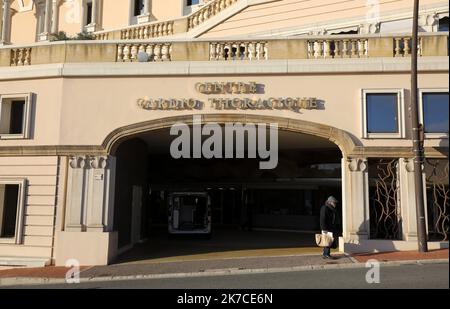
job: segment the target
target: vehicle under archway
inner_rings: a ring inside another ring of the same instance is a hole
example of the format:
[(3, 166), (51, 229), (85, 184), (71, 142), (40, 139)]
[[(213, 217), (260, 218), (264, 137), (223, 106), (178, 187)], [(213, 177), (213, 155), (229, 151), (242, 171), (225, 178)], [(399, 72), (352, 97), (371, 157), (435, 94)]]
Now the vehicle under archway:
[[(139, 134), (122, 142), (115, 149), (116, 169), (114, 229), (119, 232), (119, 251), (123, 252), (137, 244), (136, 249), (121, 255), (118, 260), (125, 261), (213, 253), (260, 249), (261, 250), (310, 248), (315, 246), (313, 234), (319, 230), (319, 211), (326, 198), (331, 194), (341, 200), (341, 151), (335, 144), (326, 139), (306, 134), (280, 130), (278, 136), (278, 166), (273, 170), (260, 170), (260, 159), (251, 158), (233, 159), (174, 159), (170, 152), (170, 146), (175, 137), (170, 135), (170, 129), (159, 129)], [(170, 234), (182, 234), (183, 237), (169, 238)]]

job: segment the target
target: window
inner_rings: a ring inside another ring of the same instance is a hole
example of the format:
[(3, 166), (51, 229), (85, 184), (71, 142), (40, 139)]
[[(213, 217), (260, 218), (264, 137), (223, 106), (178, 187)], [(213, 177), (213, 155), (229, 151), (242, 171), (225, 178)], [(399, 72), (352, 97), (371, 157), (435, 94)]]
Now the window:
[(426, 137), (431, 138), (439, 138), (448, 137), (449, 129), (449, 95), (448, 90), (438, 89), (420, 90), (420, 104), (421, 120), (424, 126), (424, 132)]
[(139, 16), (144, 14), (144, 0), (134, 0), (134, 16)]
[(86, 3), (86, 25), (90, 25), (92, 23), (92, 19), (93, 7), (92, 1)]
[(200, 1), (198, 0), (187, 0), (187, 6), (189, 6), (198, 5)]
[(403, 117), (403, 91), (399, 90), (363, 90), (363, 138), (402, 138), (404, 130)]
[(439, 22), (438, 31), (443, 32), (448, 32), (449, 30), (449, 17), (447, 16), (440, 19), (439, 18)]
[(23, 189), (25, 184), (25, 180), (0, 180), (0, 243), (13, 243), (20, 244), (22, 239), (23, 218), (23, 205), (24, 207)]
[(16, 95), (0, 95), (0, 139), (21, 139), (28, 138), (29, 132), (30, 99), (31, 95), (20, 94)]

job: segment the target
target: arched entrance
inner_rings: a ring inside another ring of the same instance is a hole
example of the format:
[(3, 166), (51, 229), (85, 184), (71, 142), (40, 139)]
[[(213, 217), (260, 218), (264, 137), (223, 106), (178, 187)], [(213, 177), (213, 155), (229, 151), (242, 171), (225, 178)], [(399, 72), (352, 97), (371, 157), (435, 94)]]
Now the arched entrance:
[[(171, 142), (177, 137), (170, 135), (170, 127), (176, 123), (194, 124), (192, 116), (172, 117), (117, 129), (108, 136), (103, 145), (116, 160), (115, 194), (114, 201), (114, 230), (118, 232), (119, 251), (123, 252), (137, 244), (137, 249), (121, 256), (121, 260), (128, 260), (214, 253), (247, 250), (297, 249), (314, 247), (314, 233), (319, 230), (318, 214), (321, 206), (328, 195), (335, 195), (340, 201), (342, 192), (341, 167), (343, 152), (351, 150), (354, 145), (351, 139), (345, 132), (325, 126), (302, 121), (273, 117), (224, 115), (203, 115), (202, 124), (216, 123), (222, 126), (232, 123), (252, 124), (267, 123), (277, 123), (279, 128), (278, 141), (278, 166), (273, 170), (260, 170), (259, 160), (254, 158), (226, 159), (208, 159), (204, 158), (174, 159), (170, 153)], [(186, 204), (185, 208), (180, 207), (177, 216), (176, 230), (189, 235), (183, 239), (167, 240), (167, 230), (173, 227), (175, 198), (182, 204)], [(204, 194), (210, 203), (199, 214), (199, 205), (192, 205), (191, 194)], [(201, 240), (190, 233), (195, 229), (206, 230), (208, 219), (211, 225), (212, 235), (210, 240)]]

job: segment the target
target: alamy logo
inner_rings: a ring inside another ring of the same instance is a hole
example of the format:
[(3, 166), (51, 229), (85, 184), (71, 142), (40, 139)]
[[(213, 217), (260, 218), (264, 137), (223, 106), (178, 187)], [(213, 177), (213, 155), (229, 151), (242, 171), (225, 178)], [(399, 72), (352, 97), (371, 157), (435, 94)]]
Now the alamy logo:
[(70, 268), (69, 269), (66, 274), (65, 279), (67, 284), (81, 283), (80, 282), (80, 264), (78, 260), (74, 259), (68, 259), (65, 264), (66, 268)]
[(80, 1), (70, 0), (68, 0), (66, 5), (68, 7), (64, 16), (65, 22), (69, 24), (76, 24), (81, 22), (81, 6)]
[(374, 259), (371, 259), (367, 261), (365, 266), (369, 269), (366, 274), (366, 282), (369, 284), (375, 284), (373, 283), (379, 284), (380, 282), (380, 265), (379, 261)]
[[(278, 162), (278, 124), (272, 123), (268, 126), (265, 124), (256, 124), (226, 123), (223, 127), (217, 123), (207, 123), (202, 126), (201, 117), (197, 115), (193, 116), (192, 135), (190, 125), (182, 123), (178, 123), (172, 126), (170, 132), (170, 136), (177, 136), (172, 142), (170, 146), (170, 152), (172, 157), (176, 159), (184, 158), (186, 159), (193, 158), (197, 159), (202, 158), (210, 159), (214, 158), (219, 159), (246, 158), (245, 150), (247, 149), (247, 158), (255, 159), (258, 157), (262, 160), (259, 164), (260, 169), (268, 170), (277, 168)], [(245, 142), (247, 139), (247, 146)]]
[(379, 22), (380, 18), (380, 7), (379, 0), (366, 0), (367, 13), (366, 14), (366, 22), (369, 23), (374, 23)]

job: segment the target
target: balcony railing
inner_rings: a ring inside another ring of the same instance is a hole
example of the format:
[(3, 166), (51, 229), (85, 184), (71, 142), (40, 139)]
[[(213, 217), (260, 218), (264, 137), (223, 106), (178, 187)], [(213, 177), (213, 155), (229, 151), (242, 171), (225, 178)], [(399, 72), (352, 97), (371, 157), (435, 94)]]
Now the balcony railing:
[(112, 31), (102, 32), (98, 32), (93, 35), (96, 40), (114, 40), (112, 39), (126, 40), (149, 39), (172, 35), (174, 34), (174, 29), (175, 21), (165, 21), (163, 22), (158, 22), (142, 25), (130, 27), (124, 29)]
[(122, 29), (106, 31), (101, 31), (94, 33), (94, 38), (97, 40), (127, 40), (148, 39), (168, 36), (176, 34), (185, 33), (197, 27), (239, 1), (240, 0), (211, 0), (198, 10), (185, 17), (177, 19), (159, 22), (154, 22), (127, 27)]
[(188, 31), (198, 26), (209, 19), (213, 17), (219, 13), (233, 5), (240, 0), (216, 0), (211, 2), (192, 14), (188, 18), (188, 27), (187, 31)]
[[(412, 54), (411, 38), (405, 35), (375, 36), (348, 35), (346, 36), (329, 36), (288, 39), (242, 40), (217, 40), (167, 41), (159, 40), (147, 41), (143, 40), (137, 41), (124, 40), (99, 42), (95, 41), (69, 41), (65, 42), (39, 43), (29, 46), (13, 46), (0, 48), (0, 66), (22, 66), (51, 63), (112, 62), (129, 62), (192, 61), (261, 61), (287, 59), (309, 59), (313, 61), (317, 59), (364, 58), (375, 58), (386, 57), (391, 58), (408, 57)], [(448, 56), (448, 32), (421, 34), (417, 50), (420, 57), (435, 56)]]

